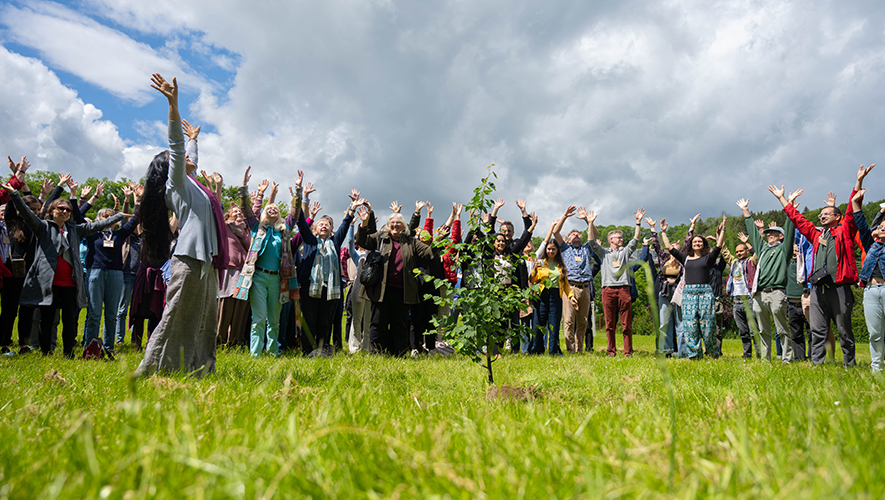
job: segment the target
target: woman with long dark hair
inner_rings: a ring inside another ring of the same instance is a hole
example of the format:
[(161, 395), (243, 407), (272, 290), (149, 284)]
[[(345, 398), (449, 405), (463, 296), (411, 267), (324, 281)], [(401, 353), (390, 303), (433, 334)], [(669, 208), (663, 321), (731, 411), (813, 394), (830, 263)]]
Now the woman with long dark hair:
[(197, 168), (185, 152), (184, 135), (178, 105), (178, 87), (175, 78), (170, 84), (160, 74), (153, 74), (151, 86), (166, 96), (169, 105), (168, 130), (170, 150), (157, 154), (148, 170), (146, 190), (153, 191), (144, 197), (141, 213), (148, 216), (145, 220), (145, 237), (142, 250), (145, 260), (157, 259), (167, 253), (170, 235), (167, 222), (160, 219), (147, 219), (158, 214), (166, 215), (170, 208), (178, 220), (180, 232), (170, 263), (170, 276), (163, 315), (148, 342), (144, 358), (136, 371), (136, 375), (146, 375), (159, 371), (168, 372), (185, 371), (195, 376), (215, 372), (215, 357), (217, 314), (218, 269), (224, 270), (227, 264), (227, 242), (222, 231), (224, 223), (222, 208), (215, 195), (190, 176)]
[(665, 247), (683, 266), (685, 283), (682, 302), (682, 316), (687, 354), (689, 358), (700, 359), (703, 355), (701, 348), (701, 338), (707, 351), (717, 358), (721, 353), (714, 337), (716, 329), (715, 300), (709, 278), (710, 270), (715, 264), (724, 243), (725, 231), (724, 222), (718, 227), (717, 246), (712, 249), (704, 236), (693, 236), (690, 241), (691, 249), (690, 254), (672, 248), (666, 232), (662, 226), (661, 236)]
[(102, 220), (91, 223), (77, 224), (70, 220), (74, 208), (69, 200), (60, 198), (53, 201), (48, 207), (45, 220), (40, 219), (10, 185), (3, 185), (4, 189), (11, 191), (12, 201), (36, 239), (34, 261), (25, 278), (20, 300), (22, 304), (40, 308), (41, 322), (39, 337), (41, 350), (45, 356), (50, 352), (50, 330), (57, 309), (61, 309), (63, 349), (65, 356), (72, 357), (77, 334), (79, 310), (87, 305), (86, 289), (83, 267), (78, 255), (79, 243), (81, 239), (113, 225), (124, 218), (124, 214), (117, 214)]

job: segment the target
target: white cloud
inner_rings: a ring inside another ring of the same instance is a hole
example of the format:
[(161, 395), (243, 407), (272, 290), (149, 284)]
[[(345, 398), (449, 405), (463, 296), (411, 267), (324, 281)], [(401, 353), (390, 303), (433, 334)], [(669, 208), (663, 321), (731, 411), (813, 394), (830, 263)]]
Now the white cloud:
[[(149, 75), (154, 72), (172, 75), (189, 75), (177, 61), (173, 51), (167, 50), (161, 55), (147, 44), (137, 42), (121, 32), (100, 24), (85, 16), (53, 2), (34, 2), (25, 7), (6, 6), (0, 10), (0, 20), (7, 28), (6, 34), (14, 41), (37, 50), (49, 65), (75, 75), (122, 98), (141, 105), (155, 97), (149, 86)], [(205, 80), (190, 74), (191, 85), (206, 86)]]
[[(62, 85), (58, 78), (39, 61), (12, 53), (0, 46), (0, 74), (5, 75), (0, 100), (0, 141), (3, 153), (15, 157), (27, 155), (34, 169), (58, 172), (72, 172), (76, 180), (83, 180), (88, 177), (117, 177), (122, 169), (130, 168), (134, 172), (138, 168), (126, 165), (132, 150), (121, 138), (114, 124), (102, 119), (101, 111), (79, 99), (76, 92)], [(142, 163), (141, 172), (146, 169), (147, 163)]]
[[(134, 0), (88, 0), (89, 14), (167, 41), (162, 51), (126, 38), (109, 52), (88, 53), (87, 59), (137, 59), (147, 52), (169, 64), (184, 47), (236, 72), (228, 91), (204, 90), (188, 111), (193, 120), (212, 127), (201, 140), (201, 166), (239, 181), (244, 166), (252, 164), (254, 179), (268, 176), (286, 184), (300, 168), (315, 182), (330, 213), (338, 212), (349, 187), (359, 187), (379, 206), (394, 200), (429, 199), (439, 206), (466, 199), (489, 163), (497, 163), (499, 195), (508, 200), (505, 218), (516, 218), (512, 200), (524, 196), (545, 220), (559, 215), (568, 203), (599, 209), (601, 224), (630, 222), (634, 208), (642, 204), (652, 216), (677, 222), (700, 211), (707, 215), (736, 211), (732, 200), (749, 196), (757, 209), (777, 206), (764, 187), (772, 181), (806, 189), (813, 201), (832, 189), (848, 192), (856, 165), (881, 159), (885, 94), (885, 46), (882, 39), (883, 13), (867, 4), (779, 1), (577, 3), (488, 0), (478, 2), (400, 3), (347, 0), (323, 2), (141, 2)], [(82, 15), (9, 6), (7, 10), (89, 28), (90, 33), (121, 34)], [(158, 61), (126, 65), (137, 85), (119, 75), (118, 95), (142, 96), (145, 76)], [(153, 122), (164, 117), (159, 111), (139, 128), (151, 142), (164, 139)], [(130, 147), (124, 155), (133, 166), (147, 158), (151, 148)], [(45, 49), (50, 61), (67, 53)]]

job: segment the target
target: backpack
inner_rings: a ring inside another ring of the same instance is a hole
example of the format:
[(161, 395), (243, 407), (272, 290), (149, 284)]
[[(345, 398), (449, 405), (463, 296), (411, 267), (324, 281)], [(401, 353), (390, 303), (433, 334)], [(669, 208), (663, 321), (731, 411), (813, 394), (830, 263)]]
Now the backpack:
[(107, 350), (99, 339), (96, 338), (91, 340), (84, 350), (82, 357), (83, 360), (96, 359), (101, 359), (105, 357), (110, 360), (114, 360), (114, 355)]

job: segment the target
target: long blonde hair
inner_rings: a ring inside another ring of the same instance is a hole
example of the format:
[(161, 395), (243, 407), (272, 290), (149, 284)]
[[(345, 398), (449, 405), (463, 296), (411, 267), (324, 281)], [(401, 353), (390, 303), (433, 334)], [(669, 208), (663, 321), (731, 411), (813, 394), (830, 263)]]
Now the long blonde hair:
[(272, 207), (276, 208), (278, 213), (277, 221), (271, 226), (279, 232), (283, 232), (287, 229), (285, 221), (280, 212), (279, 207), (275, 204), (267, 204), (262, 211), (260, 221), (261, 226), (267, 227), (271, 225), (271, 221), (268, 215), (268, 209)]

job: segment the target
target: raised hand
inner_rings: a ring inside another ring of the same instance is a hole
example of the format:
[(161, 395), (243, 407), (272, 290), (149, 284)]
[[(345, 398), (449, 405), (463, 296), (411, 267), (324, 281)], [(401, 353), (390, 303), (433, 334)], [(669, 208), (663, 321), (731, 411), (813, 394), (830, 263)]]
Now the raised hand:
[(299, 170), (297, 172), (297, 177), (294, 178), (294, 180), (296, 188), (298, 188), (302, 186), (304, 176), (303, 171)]
[(416, 201), (415, 204), (415, 212), (419, 212), (426, 206), (426, 202), (422, 201)]
[(758, 220), (754, 220), (754, 223), (758, 230), (759, 228), (760, 232), (763, 228), (764, 230), (764, 222), (760, 220), (756, 219)]
[(358, 216), (362, 222), (364, 226), (365, 226), (368, 221), (369, 217), (369, 210), (364, 206), (360, 206), (357, 211)]
[(660, 222), (661, 226), (660, 225), (661, 231), (662, 233), (667, 231), (668, 227), (667, 223), (665, 218), (662, 218)]
[(648, 237), (644, 237), (646, 238), (643, 238), (643, 246), (648, 246), (652, 239)]
[(877, 164), (872, 164), (868, 167), (864, 168), (864, 165), (861, 165), (857, 173), (857, 179), (858, 183), (862, 183), (864, 179)]
[(86, 185), (81, 189), (80, 196), (83, 198), (87, 198), (92, 191), (94, 187), (87, 185)]
[(119, 200), (116, 195), (117, 194), (111, 193), (111, 195), (114, 200), (114, 211), (118, 213), (120, 205)]
[(304, 197), (305, 199), (309, 199), (309, 195), (314, 192), (316, 192), (316, 190), (311, 182), (307, 182), (304, 186)]
[(749, 242), (749, 238), (747, 234), (743, 232), (739, 232), (738, 234), (737, 232), (737, 236), (740, 241), (745, 244)]
[(212, 177), (214, 181), (216, 184), (223, 185), (223, 176), (218, 172), (213, 172)]
[(748, 211), (749, 203), (749, 199), (741, 198), (736, 203), (737, 206), (743, 211)]
[(310, 212), (311, 218), (315, 218), (316, 216), (322, 209), (321, 203), (317, 201), (316, 201), (311, 204), (310, 208)]
[(271, 198), (275, 197), (276, 193), (277, 193), (279, 188), (279, 184), (275, 182), (271, 182)]
[(799, 189), (789, 194), (788, 201), (791, 204), (795, 203), (796, 199), (805, 191), (803, 189)]
[(250, 172), (251, 170), (251, 166), (247, 166), (247, 167), (244, 174), (243, 182), (242, 186), (248, 186), (249, 182), (251, 178)]
[(831, 207), (835, 207), (836, 205), (836, 201), (837, 195), (833, 192), (829, 192), (827, 196), (827, 200), (825, 200), (825, 206)]
[(534, 211), (529, 214), (530, 220), (531, 218), (532, 223), (530, 227), (530, 232), (534, 232), (533, 231), (538, 221), (538, 218)]
[(352, 200), (350, 201), (355, 201), (359, 199), (360, 193), (360, 191), (356, 189), (352, 189), (350, 195), (346, 195)]
[(594, 223), (598, 215), (596, 212), (592, 211), (588, 211), (586, 215), (586, 219), (585, 220), (587, 221), (588, 225)]
[(785, 190), (783, 185), (779, 188), (774, 185), (770, 185), (769, 184), (768, 189), (773, 195), (779, 199), (783, 198)]
[(505, 205), (505, 202), (503, 198), (498, 198), (495, 202), (493, 208), (494, 209), (499, 209)]
[(432, 218), (432, 214), (434, 209), (432, 205), (431, 205), (429, 201), (425, 201), (428, 212), (428, 218)]
[(645, 221), (649, 226), (652, 230), (654, 230), (657, 223), (658, 222), (654, 220), (649, 217), (645, 217)]
[(699, 213), (690, 219), (690, 223), (693, 227), (695, 225), (701, 214)]
[(133, 194), (133, 189), (127, 185), (123, 185), (125, 186), (122, 186), (122, 191), (124, 195), (126, 198), (130, 198)]
[(135, 201), (137, 204), (140, 203), (143, 198), (145, 189), (146, 188), (142, 185), (137, 185), (133, 190), (135, 198)]
[(186, 119), (182, 119), (182, 124), (184, 132), (192, 141), (196, 141), (201, 129), (201, 126), (193, 127)]
[(71, 179), (71, 174), (69, 173), (65, 173), (60, 176), (60, 177), (59, 181), (57, 185), (58, 187), (62, 187), (68, 184)]
[(170, 83), (163, 78), (159, 73), (153, 73), (151, 79), (152, 83), (151, 86), (161, 92), (170, 101), (177, 101), (178, 95), (178, 87), (176, 78), (173, 78), (172, 82)]
[(527, 216), (526, 215), (526, 202), (525, 200), (520, 198), (516, 200), (516, 204), (519, 209), (523, 217)]
[(363, 198), (358, 198), (360, 199), (354, 200), (352, 201), (351, 205), (351, 209), (355, 209), (357, 207), (367, 205), (368, 203), (367, 199)]
[(389, 207), (392, 211), (396, 213), (400, 213), (402, 207), (397, 201), (393, 201)]
[(18, 171), (19, 165), (14, 162), (11, 158), (12, 157), (8, 155), (8, 165), (10, 169), (13, 173), (14, 174)]
[(574, 206), (570, 206), (568, 207), (567, 207), (562, 217), (566, 219), (576, 214), (576, 207)]
[(257, 189), (260, 194), (264, 194), (267, 189), (269, 186), (269, 182), (267, 179), (263, 179), (259, 184), (257, 187)]
[(645, 212), (644, 208), (640, 207), (637, 211), (634, 212), (634, 216), (637, 223), (637, 224), (640, 223), (645, 214)]
[(769, 224), (769, 228), (772, 228), (777, 226), (777, 225), (776, 221), (770, 221)]
[(71, 193), (71, 198), (76, 199), (78, 198), (77, 194), (78, 192), (79, 184), (73, 180), (69, 180), (67, 184), (69, 189)]
[(41, 198), (45, 199), (48, 194), (53, 190), (53, 183), (51, 179), (45, 178), (41, 186)]
[(587, 215), (585, 207), (581, 206), (577, 206), (577, 217), (575, 218), (582, 220), (586, 220)]
[(865, 193), (865, 189), (860, 189), (862, 190), (858, 190), (852, 198), (852, 201), (862, 201), (863, 198)]

